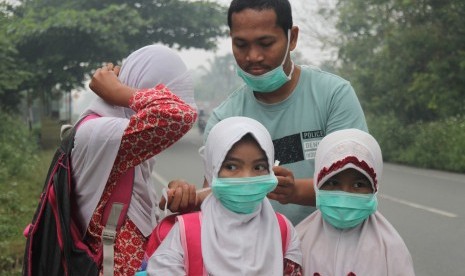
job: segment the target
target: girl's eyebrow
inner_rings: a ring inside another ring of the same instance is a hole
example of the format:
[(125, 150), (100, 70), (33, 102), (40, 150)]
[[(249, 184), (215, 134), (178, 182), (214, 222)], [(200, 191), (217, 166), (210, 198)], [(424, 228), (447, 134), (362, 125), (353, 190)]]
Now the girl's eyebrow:
[(242, 164), (243, 160), (241, 159), (236, 157), (230, 156), (226, 156), (224, 160), (222, 161), (224, 162), (228, 161), (241, 162)]
[(355, 178), (358, 180), (362, 180), (366, 181), (371, 182), (370, 179), (365, 176), (366, 175), (360, 174), (362, 175), (359, 175)]
[[(224, 160), (223, 161), (223, 162), (228, 161), (232, 161), (239, 162), (243, 163), (244, 162), (241, 158), (232, 156), (226, 156)], [(253, 161), (256, 163), (259, 162), (267, 162), (267, 157), (261, 157), (263, 158), (259, 158)]]
[(266, 162), (269, 160), (265, 157), (257, 159), (256, 158), (255, 162)]

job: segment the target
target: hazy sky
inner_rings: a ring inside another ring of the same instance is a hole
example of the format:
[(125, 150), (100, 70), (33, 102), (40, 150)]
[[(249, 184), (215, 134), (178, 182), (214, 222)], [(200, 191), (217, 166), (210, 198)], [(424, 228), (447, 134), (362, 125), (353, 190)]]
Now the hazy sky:
[[(330, 5), (335, 0), (291, 0), (291, 4), (293, 9), (293, 16), (294, 24), (300, 28), (298, 44), (296, 49), (313, 65), (319, 65), (322, 60), (330, 58), (332, 52), (328, 49), (323, 50), (322, 45), (319, 39), (320, 35), (330, 35), (334, 31), (330, 26), (329, 22), (325, 22), (318, 16), (316, 11), (321, 7)], [(227, 38), (220, 41), (216, 52), (194, 49), (181, 51), (181, 55), (189, 69), (195, 69), (200, 66), (206, 66), (210, 63), (207, 61), (214, 58), (215, 54), (221, 56), (231, 52), (231, 40)], [(88, 105), (95, 96), (86, 86), (86, 89), (80, 91), (79, 96), (73, 100), (73, 110), (74, 116), (78, 116), (84, 107)], [(225, 5), (229, 4), (231, 0), (215, 0)]]

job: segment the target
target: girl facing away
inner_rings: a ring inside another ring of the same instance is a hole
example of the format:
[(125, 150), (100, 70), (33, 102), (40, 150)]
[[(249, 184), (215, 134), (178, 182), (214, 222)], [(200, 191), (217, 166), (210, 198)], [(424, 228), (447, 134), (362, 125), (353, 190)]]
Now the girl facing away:
[[(152, 229), (158, 222), (157, 211), (158, 197), (151, 179), (151, 173), (155, 165), (155, 156), (183, 137), (193, 126), (197, 116), (194, 99), (193, 82), (191, 75), (178, 53), (165, 46), (156, 44), (143, 47), (133, 52), (124, 60), (121, 68), (108, 64), (97, 70), (92, 78), (91, 87), (98, 96), (81, 114), (81, 118), (91, 115), (99, 116), (84, 123), (77, 129), (72, 154), (73, 177), (76, 183), (73, 194), (76, 204), (75, 214), (80, 227), (80, 232), (92, 253), (105, 259), (107, 253), (110, 260), (114, 257), (114, 275), (133, 275), (141, 265), (147, 241)], [(109, 250), (103, 250), (104, 244), (102, 236), (105, 226), (103, 219), (106, 204), (109, 200), (119, 179), (129, 174), (134, 176), (131, 198), (126, 216), (114, 239), (114, 254)], [(135, 88), (125, 93), (115, 88), (102, 93), (102, 85), (118, 77), (122, 84)], [(109, 274), (113, 275), (110, 264), (106, 269)], [(112, 262), (102, 261), (105, 265)]]
[[(211, 130), (202, 153), (206, 178), (212, 190), (201, 206), (200, 238), (201, 242), (201, 253), (203, 260), (203, 275), (301, 275), (301, 254), (298, 236), (291, 224), (284, 216), (275, 213), (266, 195), (275, 188), (278, 182), (272, 168), (274, 161), (274, 150), (271, 138), (265, 127), (255, 120), (244, 117), (230, 117), (216, 124)], [(178, 215), (178, 220), (160, 246), (148, 261), (147, 274), (152, 275), (188, 275), (185, 261), (187, 257), (183, 248)], [(284, 241), (278, 215), (282, 218), (287, 227), (286, 241)]]
[(326, 136), (320, 143), (317, 149), (315, 159), (315, 186), (317, 211), (312, 214), (296, 226), (297, 232), (301, 239), (304, 275), (345, 275), (352, 276), (375, 275), (379, 276), (388, 275), (415, 275), (411, 256), (402, 238), (395, 229), (377, 209), (377, 194), (383, 166), (381, 150), (376, 140), (369, 134), (363, 131), (355, 129), (347, 129), (334, 132)]

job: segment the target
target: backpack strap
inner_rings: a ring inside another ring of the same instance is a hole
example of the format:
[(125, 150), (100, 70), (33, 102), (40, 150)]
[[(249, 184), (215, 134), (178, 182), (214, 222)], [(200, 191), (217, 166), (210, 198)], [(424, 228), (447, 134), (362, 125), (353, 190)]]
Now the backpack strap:
[(91, 119), (100, 118), (101, 116), (97, 114), (93, 113), (87, 115), (79, 121), (76, 125), (77, 125), (77, 127), (83, 123)]
[[(132, 194), (135, 170), (134, 168), (130, 168), (129, 170), (120, 177), (115, 186), (110, 197), (107, 202), (103, 213), (102, 222), (103, 225), (114, 224), (115, 230), (118, 231), (124, 221), (129, 205)], [(78, 122), (79, 125), (91, 119), (102, 117), (98, 115), (93, 113), (83, 118), (80, 122)], [(114, 203), (122, 204), (122, 207), (118, 206), (113, 207)], [(113, 219), (109, 219), (110, 216)]]
[(105, 206), (102, 219), (102, 224), (105, 225), (102, 233), (103, 255), (103, 270), (104, 276), (114, 276), (114, 247), (116, 235), (124, 221), (126, 217), (127, 212), (131, 199), (134, 180), (135, 169), (133, 167), (120, 177), (113, 190)]
[[(181, 241), (184, 251), (185, 270), (187, 275), (207, 275), (204, 267), (201, 246), (201, 212), (191, 213), (177, 216), (177, 221), (178, 219), (180, 229)], [(281, 236), (283, 257), (284, 257), (289, 245), (290, 239), (290, 227), (285, 217), (276, 211), (276, 215), (278, 222)]]
[(289, 226), (285, 217), (281, 214), (275, 211), (278, 222), (280, 229), (282, 244), (283, 257), (284, 257), (289, 245), (290, 239), (290, 235)]
[[(135, 170), (133, 166), (119, 178), (105, 206), (101, 222), (104, 227), (102, 233), (103, 255), (103, 272), (105, 276), (114, 276), (114, 247), (116, 235), (124, 221), (128, 210), (131, 199), (134, 181)], [(96, 114), (89, 114), (77, 123), (78, 126), (91, 119), (102, 117)]]
[(196, 212), (177, 216), (177, 221), (178, 219), (180, 229), (181, 241), (184, 251), (184, 262), (186, 274), (194, 276), (207, 275), (204, 267), (201, 246), (201, 212)]
[[(117, 231), (116, 229), (120, 215), (125, 204), (115, 202), (110, 206), (112, 206), (110, 215), (104, 228), (102, 233), (103, 255), (103, 272), (105, 276), (109, 276), (114, 275), (114, 247), (115, 239)], [(109, 206), (109, 204), (106, 205)]]

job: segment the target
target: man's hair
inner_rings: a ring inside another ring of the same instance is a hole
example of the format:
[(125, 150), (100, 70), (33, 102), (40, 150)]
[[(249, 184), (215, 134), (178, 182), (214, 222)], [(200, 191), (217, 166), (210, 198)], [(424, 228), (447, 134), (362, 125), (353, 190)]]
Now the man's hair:
[(227, 16), (228, 23), (230, 30), (232, 27), (232, 14), (235, 13), (240, 12), (246, 9), (251, 9), (259, 11), (270, 9), (274, 10), (276, 14), (276, 24), (283, 29), (284, 32), (287, 36), (287, 32), (293, 25), (292, 13), (291, 6), (288, 0), (233, 0), (230, 5), (228, 11), (228, 18)]

